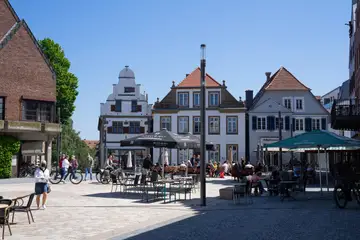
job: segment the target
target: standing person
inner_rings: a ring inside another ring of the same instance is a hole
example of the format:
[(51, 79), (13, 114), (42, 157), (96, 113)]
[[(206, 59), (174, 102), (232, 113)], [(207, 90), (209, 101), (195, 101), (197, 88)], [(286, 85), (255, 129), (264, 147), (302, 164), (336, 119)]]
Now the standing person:
[(75, 178), (75, 174), (77, 170), (78, 166), (79, 165), (77, 160), (75, 156), (73, 155), (72, 155), (70, 163), (71, 163), (71, 170), (72, 170), (71, 172)]
[(110, 153), (105, 163), (105, 169), (108, 170), (112, 170), (114, 169), (113, 164), (113, 157)]
[(35, 189), (36, 199), (37, 209), (40, 209), (40, 197), (42, 194), (42, 209), (46, 209), (46, 204), (49, 186), (48, 187), (49, 171), (46, 167), (47, 164), (45, 160), (41, 161), (40, 167), (37, 168), (34, 175), (35, 175)]
[(84, 180), (86, 181), (88, 173), (90, 176), (90, 181), (92, 181), (92, 169), (94, 165), (94, 161), (92, 157), (91, 158), (90, 154), (88, 154), (86, 166), (85, 171), (85, 178)]
[(66, 155), (62, 162), (63, 176), (61, 181), (64, 183), (65, 183), (64, 179), (67, 174), (68, 170), (69, 170), (70, 164), (68, 159), (68, 155), (67, 157)]
[(149, 153), (148, 155), (143, 161), (142, 169), (143, 169), (142, 175), (146, 175), (147, 176), (150, 170), (153, 166), (153, 162), (151, 160), (151, 156)]

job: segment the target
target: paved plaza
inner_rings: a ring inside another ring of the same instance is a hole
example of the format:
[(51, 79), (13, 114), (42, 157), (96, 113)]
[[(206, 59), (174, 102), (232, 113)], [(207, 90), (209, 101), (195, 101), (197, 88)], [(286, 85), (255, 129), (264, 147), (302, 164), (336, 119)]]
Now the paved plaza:
[[(12, 226), (13, 234), (11, 238), (6, 230), (6, 239), (32, 240), (51, 239), (111, 239), (115, 240), (124, 239), (140, 240), (183, 239), (233, 239), (235, 235), (242, 239), (358, 239), (360, 235), (358, 224), (359, 209), (354, 202), (345, 210), (336, 209), (330, 195), (326, 194), (322, 197), (317, 193), (310, 193), (306, 196), (299, 195), (296, 201), (288, 201), (280, 202), (278, 197), (256, 197), (252, 205), (235, 205), (230, 201), (217, 199), (219, 188), (232, 185), (233, 181), (229, 179), (208, 179), (207, 188), (208, 206), (204, 208), (197, 206), (198, 199), (181, 203), (142, 203), (132, 195), (125, 197), (119, 193), (110, 193), (110, 185), (84, 182), (79, 185), (65, 184), (53, 185), (46, 210), (33, 210), (35, 223), (29, 225), (25, 214), (17, 213), (15, 219), (16, 225)], [(33, 190), (34, 184), (24, 179), (20, 183), (15, 181), (0, 181), (0, 195), (11, 198), (27, 194)], [(196, 192), (193, 197), (198, 198), (200, 193)]]

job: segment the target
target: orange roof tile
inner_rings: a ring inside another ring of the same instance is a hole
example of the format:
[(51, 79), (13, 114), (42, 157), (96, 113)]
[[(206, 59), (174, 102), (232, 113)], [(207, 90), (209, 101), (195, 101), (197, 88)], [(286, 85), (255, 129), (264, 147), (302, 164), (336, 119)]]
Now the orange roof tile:
[(303, 84), (291, 73), (284, 67), (281, 67), (277, 73), (272, 77), (270, 82), (269, 82), (265, 88), (265, 90), (311, 90)]
[[(179, 87), (200, 87), (200, 83), (201, 71), (199, 67), (198, 67), (176, 86)], [(206, 74), (205, 80), (207, 88), (208, 87), (217, 87), (222, 85), (217, 82), (217, 81), (210, 76), (211, 75)]]

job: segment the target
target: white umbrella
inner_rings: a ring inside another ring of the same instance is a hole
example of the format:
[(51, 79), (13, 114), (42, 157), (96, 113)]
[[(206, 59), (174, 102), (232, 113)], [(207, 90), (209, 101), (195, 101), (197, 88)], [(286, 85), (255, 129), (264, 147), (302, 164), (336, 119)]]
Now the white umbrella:
[(127, 166), (127, 168), (132, 168), (132, 155), (130, 150), (128, 153)]
[(164, 162), (163, 160), (164, 164), (169, 165), (169, 155), (167, 150), (165, 150), (164, 157)]

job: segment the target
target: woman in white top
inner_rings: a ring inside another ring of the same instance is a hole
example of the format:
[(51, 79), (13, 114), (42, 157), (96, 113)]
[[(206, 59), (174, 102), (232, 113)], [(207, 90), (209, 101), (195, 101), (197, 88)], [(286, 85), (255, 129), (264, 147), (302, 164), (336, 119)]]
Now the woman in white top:
[(46, 167), (47, 164), (46, 161), (42, 161), (39, 168), (36, 169), (35, 174), (35, 190), (36, 198), (37, 208), (40, 209), (40, 196), (43, 195), (42, 202), (42, 208), (45, 209), (46, 207), (46, 203), (48, 191), (48, 190), (49, 170)]

